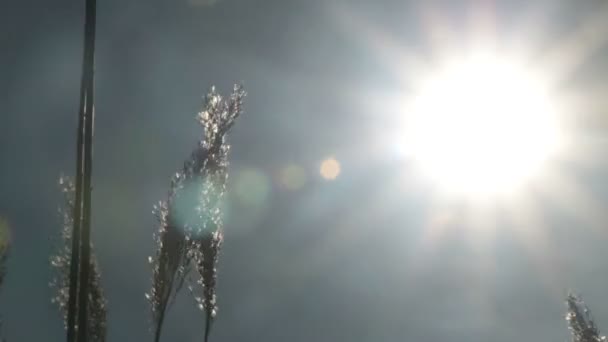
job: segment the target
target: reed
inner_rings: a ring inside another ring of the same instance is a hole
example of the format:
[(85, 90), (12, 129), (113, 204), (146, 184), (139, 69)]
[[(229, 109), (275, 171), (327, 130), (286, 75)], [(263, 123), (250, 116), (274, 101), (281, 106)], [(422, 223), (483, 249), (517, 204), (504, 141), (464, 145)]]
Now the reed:
[(602, 335), (596, 325), (589, 309), (580, 297), (571, 293), (566, 298), (567, 310), (566, 319), (572, 335), (572, 342), (607, 342), (607, 337)]
[(208, 341), (212, 323), (217, 313), (216, 291), (217, 265), (219, 252), (223, 239), (223, 227), (222, 210), (228, 175), (227, 169), (230, 146), (226, 140), (226, 136), (237, 118), (241, 115), (243, 102), (246, 93), (241, 85), (235, 85), (230, 96), (224, 98), (212, 86), (205, 97), (202, 111), (197, 115), (197, 119), (203, 130), (202, 137), (180, 170), (171, 179), (167, 199), (155, 206), (154, 211), (159, 223), (159, 229), (155, 236), (157, 247), (156, 256), (148, 258), (153, 267), (152, 290), (145, 295), (151, 304), (155, 342), (160, 341), (162, 329), (168, 307), (186, 281), (198, 307), (205, 313), (205, 328), (204, 341)]
[[(55, 254), (51, 256), (51, 264), (53, 271), (53, 277), (50, 284), (55, 294), (51, 300), (59, 309), (63, 317), (65, 328), (68, 328), (69, 299), (70, 289), (70, 270), (72, 250), (75, 195), (75, 185), (68, 177), (61, 177), (59, 183), (64, 200), (63, 204), (58, 210), (62, 223), (61, 240)], [(87, 310), (88, 321), (87, 328), (87, 340), (93, 342), (103, 342), (106, 340), (107, 310), (107, 302), (100, 281), (101, 277), (99, 267), (93, 254), (89, 265), (90, 271), (88, 279), (89, 291)], [(76, 313), (79, 313), (79, 306), (76, 306)], [(77, 325), (75, 331), (78, 332)]]

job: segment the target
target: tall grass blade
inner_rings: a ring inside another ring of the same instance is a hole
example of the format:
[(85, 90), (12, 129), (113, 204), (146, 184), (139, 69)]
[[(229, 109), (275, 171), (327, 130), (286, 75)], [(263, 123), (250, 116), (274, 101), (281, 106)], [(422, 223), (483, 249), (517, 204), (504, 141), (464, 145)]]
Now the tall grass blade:
[(87, 331), (91, 322), (89, 319), (89, 301), (92, 296), (90, 292), (91, 277), (94, 277), (93, 272), (90, 266), (92, 264), (90, 236), (91, 226), (91, 197), (92, 187), (91, 183), (92, 175), (93, 143), (94, 111), (94, 64), (95, 44), (96, 22), (96, 0), (86, 0), (85, 31), (84, 71), (86, 88), (85, 109), (85, 122), (83, 164), (83, 190), (82, 226), (80, 246), (81, 250), (80, 254), (78, 304), (78, 342), (88, 342), (90, 334)]
[[(73, 234), (69, 267), (69, 280), (67, 310), (67, 341), (72, 342), (76, 340), (77, 323), (82, 326), (79, 342), (86, 342), (87, 315), (88, 287), (90, 257), (89, 242), (90, 202), (90, 186), (92, 151), (93, 103), (94, 61), (96, 6), (96, 0), (86, 0), (84, 44), (78, 117), (76, 168), (75, 202), (73, 216)], [(78, 307), (84, 308), (80, 313)], [(85, 232), (82, 234), (83, 224)], [(83, 238), (86, 243), (81, 243)], [(82, 290), (80, 285), (85, 286)]]

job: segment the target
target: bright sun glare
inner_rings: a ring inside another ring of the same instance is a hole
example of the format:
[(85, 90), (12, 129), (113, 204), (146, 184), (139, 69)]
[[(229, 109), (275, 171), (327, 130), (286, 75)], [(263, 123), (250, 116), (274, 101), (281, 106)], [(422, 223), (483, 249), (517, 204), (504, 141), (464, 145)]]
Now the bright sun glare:
[(461, 58), (453, 58), (419, 82), (405, 108), (404, 143), (422, 174), (430, 179), (441, 191), (475, 197), (506, 194), (518, 189), (542, 171), (543, 167), (558, 152), (561, 141), (556, 109), (543, 79), (525, 66), (489, 53), (480, 51)]
[[(529, 4), (505, 27), (495, 2), (475, 2), (456, 17), (436, 2), (421, 2), (415, 26), (394, 30), (392, 26), (387, 29), (346, 6), (337, 6), (334, 12), (345, 32), (355, 32), (388, 70), (389, 82), (361, 89), (353, 88), (350, 97), (359, 99), (369, 115), (369, 137), (353, 151), (358, 158), (362, 151), (402, 168), (395, 168), (394, 179), (382, 179), (383, 191), (363, 204), (365, 216), (384, 214), (391, 203), (400, 210), (408, 206), (401, 199), (421, 199), (415, 210), (422, 221), (419, 239), (409, 255), (413, 273), (426, 267), (427, 257), (441, 250), (441, 242), (463, 237), (470, 240), (475, 255), (469, 262), (477, 265), (481, 274), (494, 272), (497, 268), (493, 247), (497, 246), (498, 230), (508, 230), (522, 245), (548, 288), (558, 293), (559, 275), (555, 260), (559, 260), (551, 226), (556, 211), (570, 216), (583, 226), (602, 233), (608, 220), (605, 206), (588, 187), (579, 170), (601, 170), (605, 168), (605, 114), (607, 106), (604, 74), (598, 71), (596, 62), (608, 43), (608, 3), (590, 7), (594, 11), (580, 17), (578, 23), (556, 36), (552, 25), (548, 25), (550, 16), (545, 5)], [(403, 227), (409, 240), (416, 220), (404, 214)], [(410, 40), (409, 31), (422, 32), (421, 44)], [(344, 243), (344, 236), (354, 236), (350, 230), (339, 237), (339, 243)]]

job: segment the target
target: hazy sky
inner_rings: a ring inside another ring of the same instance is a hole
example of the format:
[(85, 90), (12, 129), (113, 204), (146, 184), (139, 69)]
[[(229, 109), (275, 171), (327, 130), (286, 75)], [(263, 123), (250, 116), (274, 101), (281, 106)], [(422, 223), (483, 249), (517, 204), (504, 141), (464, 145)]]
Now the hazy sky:
[[(457, 221), (444, 224), (457, 227), (441, 238), (423, 244), (427, 227), (446, 215), (425, 186), (408, 183), (408, 164), (396, 160), (384, 130), (392, 124), (390, 116), (369, 106), (380, 94), (397, 92), (403, 67), (395, 62), (401, 54), (425, 57), (428, 51), (425, 15), (430, 8), (450, 23), (454, 36), (465, 30), (472, 11), (483, 2), (494, 13), (498, 36), (518, 33), (521, 40), (541, 52), (564, 41), (565, 52), (581, 52), (578, 64), (564, 81), (571, 88), (590, 89), (583, 102), (594, 103), (581, 109), (579, 135), (596, 144), (588, 148), (601, 151), (605, 125), (602, 86), (608, 79), (608, 33), (599, 25), (588, 27), (584, 24), (608, 16), (600, 1), (505, 1), (443, 1), (251, 0), (98, 0), (98, 25), (93, 216), (93, 237), (109, 305), (108, 341), (151, 341), (149, 308), (144, 296), (152, 281), (147, 257), (153, 253), (155, 224), (151, 207), (165, 196), (170, 177), (189, 154), (200, 132), (194, 117), (209, 86), (215, 84), (225, 93), (233, 82), (243, 81), (248, 91), (244, 116), (239, 119), (229, 139), (233, 145), (226, 237), (219, 268), (219, 314), (212, 335), (212, 341), (413, 341), (495, 342), (568, 340), (562, 297), (570, 287), (583, 294), (602, 328), (608, 329), (608, 263), (606, 221), (602, 221), (608, 195), (607, 170), (600, 152), (581, 159), (594, 162), (565, 164), (591, 206), (567, 192), (565, 204), (548, 195), (539, 197), (541, 234), (520, 234), (507, 214), (492, 218), (492, 238), (482, 244)], [(57, 184), (59, 174), (73, 174), (84, 1), (2, 0), (0, 7), (0, 214), (9, 223), (12, 239), (8, 276), (0, 296), (3, 332), (9, 341), (61, 341), (65, 337), (58, 310), (51, 303), (49, 256), (57, 246), (60, 227), (57, 208), (61, 202)], [(164, 331), (165, 341), (201, 341), (204, 320), (186, 291), (170, 312)], [(342, 172), (335, 181), (324, 181), (317, 172), (321, 161), (332, 156), (340, 161)], [(288, 166), (304, 171), (305, 183), (293, 191), (281, 184), (281, 172)]]

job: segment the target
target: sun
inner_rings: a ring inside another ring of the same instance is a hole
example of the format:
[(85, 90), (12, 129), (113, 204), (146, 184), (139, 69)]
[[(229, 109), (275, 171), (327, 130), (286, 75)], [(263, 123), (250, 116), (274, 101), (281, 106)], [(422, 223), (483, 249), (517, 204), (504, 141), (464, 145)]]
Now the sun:
[(462, 56), (453, 56), (437, 67), (416, 85), (404, 108), (403, 143), (419, 172), (440, 190), (446, 193), (482, 198), (513, 193), (542, 173), (543, 169), (559, 152), (562, 141), (558, 118), (559, 114), (547, 84), (543, 83), (542, 77), (524, 64), (489, 51), (477, 50)]
[[(601, 190), (589, 188), (599, 171), (606, 169), (606, 114), (607, 107), (605, 74), (599, 71), (597, 62), (608, 44), (608, 3), (591, 6), (567, 29), (562, 17), (548, 14), (544, 5), (528, 4), (506, 22), (493, 1), (471, 2), (455, 15), (453, 8), (429, 1), (414, 7), (415, 21), (402, 20), (407, 27), (380, 24), (371, 16), (345, 5), (337, 5), (333, 11), (337, 22), (345, 33), (356, 32), (357, 39), (379, 61), (373, 68), (367, 83), (359, 87), (340, 81), (340, 89), (347, 89), (346, 97), (356, 103), (364, 120), (366, 138), (352, 143), (354, 157), (373, 167), (378, 193), (363, 202), (361, 212), (373, 222), (386, 213), (395, 213), (395, 220), (391, 220), (391, 238), (402, 235), (414, 248), (407, 248), (407, 279), (428, 268), (429, 257), (441, 259), (437, 253), (465, 241), (474, 255), (462, 257), (486, 279), (491, 279), (500, 268), (498, 256), (508, 250), (525, 254), (549, 292), (561, 294), (562, 272), (559, 263), (565, 221), (575, 229), (574, 234), (602, 234), (608, 221)], [(335, 241), (342, 246), (346, 237), (354, 237), (350, 229)], [(412, 39), (411, 32), (420, 33), (420, 39)], [(509, 248), (511, 238), (518, 243)]]

